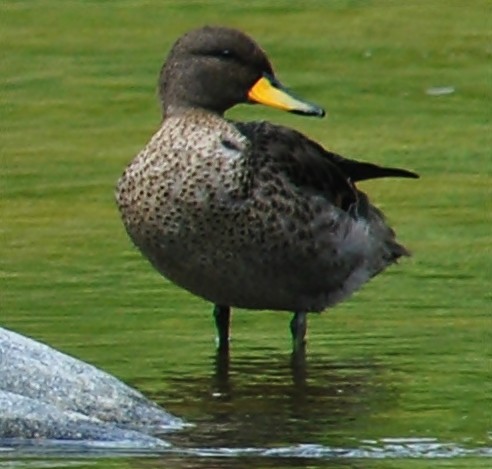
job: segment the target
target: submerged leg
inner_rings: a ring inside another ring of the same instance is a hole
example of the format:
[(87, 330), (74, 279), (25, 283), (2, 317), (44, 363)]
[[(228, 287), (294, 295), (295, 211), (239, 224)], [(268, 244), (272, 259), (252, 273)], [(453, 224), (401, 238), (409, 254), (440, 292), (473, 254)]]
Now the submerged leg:
[(290, 327), (292, 335), (293, 343), (293, 352), (303, 351), (306, 343), (305, 338), (306, 333), (307, 329), (307, 313), (303, 312), (295, 312), (293, 317), (290, 323)]
[(217, 337), (218, 341), (217, 345), (218, 351), (228, 351), (229, 347), (230, 323), (230, 306), (215, 305), (213, 312), (214, 317), (218, 335)]

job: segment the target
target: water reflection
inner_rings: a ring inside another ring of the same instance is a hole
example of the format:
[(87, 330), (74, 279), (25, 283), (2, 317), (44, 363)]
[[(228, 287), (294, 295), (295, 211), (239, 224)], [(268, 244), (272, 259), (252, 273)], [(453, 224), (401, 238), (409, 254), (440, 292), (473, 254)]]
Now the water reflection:
[(381, 366), (371, 359), (357, 359), (344, 362), (334, 361), (329, 357), (311, 355), (307, 361), (303, 355), (292, 356), (280, 354), (275, 349), (263, 349), (243, 355), (234, 354), (231, 358), (224, 354), (211, 357), (211, 365), (208, 373), (194, 373), (166, 376), (169, 391), (160, 401), (169, 409), (195, 423), (197, 427), (165, 437), (178, 447), (277, 447), (287, 445), (307, 443), (337, 444), (359, 422), (367, 417), (368, 412), (376, 406), (390, 406), (396, 398), (391, 387), (385, 385)]

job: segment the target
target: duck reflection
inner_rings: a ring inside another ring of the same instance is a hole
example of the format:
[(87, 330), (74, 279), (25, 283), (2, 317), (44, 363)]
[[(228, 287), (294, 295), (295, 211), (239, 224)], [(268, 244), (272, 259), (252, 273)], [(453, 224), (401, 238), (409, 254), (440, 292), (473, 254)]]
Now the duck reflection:
[[(304, 354), (283, 355), (272, 349), (263, 348), (243, 355), (235, 354), (231, 360), (227, 354), (218, 354), (212, 357), (212, 370), (209, 375), (175, 376), (167, 378), (171, 395), (167, 394), (165, 399), (167, 407), (198, 425), (187, 431), (165, 436), (176, 445), (182, 447), (267, 447), (305, 443), (333, 443), (333, 438), (349, 435), (355, 426), (376, 408), (390, 405), (394, 401), (393, 390), (384, 384), (383, 368), (371, 359), (353, 359), (345, 361), (334, 361), (331, 357), (311, 355), (306, 362)], [(172, 402), (173, 396), (179, 399), (179, 405), (170, 407), (170, 397)]]
[[(226, 397), (231, 395), (230, 362), (230, 355), (221, 351), (217, 351), (215, 358), (215, 365), (214, 386), (216, 390), (216, 395)], [(307, 378), (306, 359), (305, 348), (292, 353), (290, 356), (290, 369), (292, 380), (294, 387), (301, 397), (305, 395), (306, 382)]]

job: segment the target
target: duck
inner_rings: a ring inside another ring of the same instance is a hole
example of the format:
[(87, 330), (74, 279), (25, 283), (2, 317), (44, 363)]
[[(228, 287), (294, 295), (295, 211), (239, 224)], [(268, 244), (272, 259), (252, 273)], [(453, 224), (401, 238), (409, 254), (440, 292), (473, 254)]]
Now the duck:
[(419, 178), (411, 171), (347, 158), (331, 151), (294, 129), (266, 121), (236, 122), (225, 117), (226, 111), (239, 104), (260, 104), (299, 115), (321, 117), (326, 114), (323, 108), (294, 94), (280, 83), (264, 50), (248, 35), (236, 29), (220, 26), (205, 26), (187, 32), (174, 43), (159, 73), (158, 93), (162, 110), (162, 121), (146, 145), (127, 166), (117, 183), (116, 202), (126, 231), (134, 244), (157, 271), (172, 283), (213, 304), (218, 350), (229, 351), (231, 308), (259, 311), (287, 311), (293, 314), (290, 325), (294, 352), (306, 348), (307, 314), (321, 312), (346, 299), (371, 279), (410, 253), (405, 246), (396, 241), (395, 231), (388, 225), (384, 215), (356, 185), (360, 181), (388, 177)]

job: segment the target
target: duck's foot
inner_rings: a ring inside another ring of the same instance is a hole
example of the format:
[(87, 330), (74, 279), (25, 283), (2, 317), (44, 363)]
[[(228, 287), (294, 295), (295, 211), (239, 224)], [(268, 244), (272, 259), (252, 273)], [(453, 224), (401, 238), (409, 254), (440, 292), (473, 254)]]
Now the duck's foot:
[(296, 312), (293, 317), (290, 323), (290, 329), (292, 334), (293, 344), (293, 353), (304, 353), (306, 344), (306, 339), (305, 339), (307, 328), (307, 313), (303, 312)]
[(216, 305), (215, 304), (213, 312), (214, 317), (217, 331), (217, 348), (218, 352), (229, 352), (230, 332), (230, 306)]

